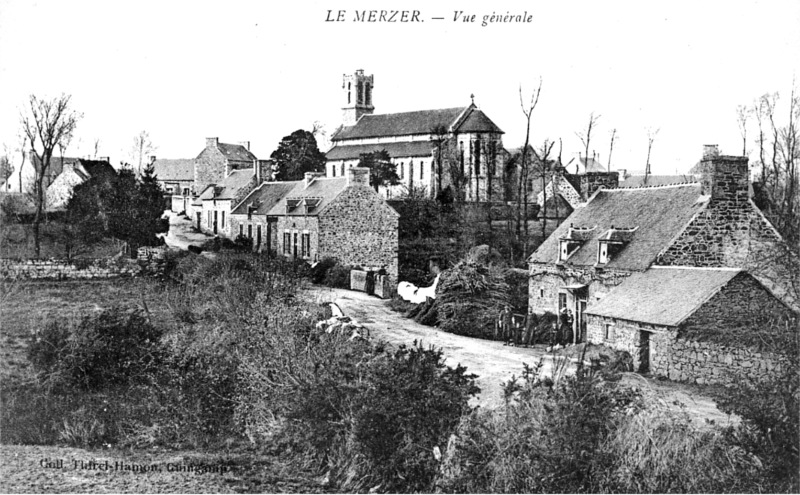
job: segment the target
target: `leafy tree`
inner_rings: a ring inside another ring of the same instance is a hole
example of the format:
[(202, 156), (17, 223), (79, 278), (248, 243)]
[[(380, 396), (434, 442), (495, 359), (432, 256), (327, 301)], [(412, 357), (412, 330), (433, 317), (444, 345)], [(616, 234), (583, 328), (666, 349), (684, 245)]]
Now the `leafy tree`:
[(101, 241), (105, 238), (107, 230), (107, 217), (100, 212), (105, 209), (100, 206), (108, 195), (109, 182), (93, 178), (75, 187), (72, 195), (67, 203), (64, 220), (57, 234), (60, 239), (60, 243), (64, 246), (66, 259), (71, 259), (85, 249)]
[(365, 167), (370, 169), (370, 185), (377, 191), (379, 186), (384, 185), (396, 185), (400, 183), (400, 179), (397, 173), (395, 165), (391, 161), (388, 153), (385, 149), (369, 153), (361, 154), (358, 167)]
[(301, 180), (306, 172), (323, 172), (326, 159), (325, 156), (318, 148), (316, 139), (313, 133), (305, 130), (300, 129), (283, 138), (276, 149), (271, 155), (276, 165), (276, 180), (282, 181)]

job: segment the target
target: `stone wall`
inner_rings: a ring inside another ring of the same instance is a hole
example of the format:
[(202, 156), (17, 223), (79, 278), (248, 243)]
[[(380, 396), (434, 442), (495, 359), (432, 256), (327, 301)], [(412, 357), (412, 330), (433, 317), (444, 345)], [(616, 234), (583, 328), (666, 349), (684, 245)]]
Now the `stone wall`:
[[(297, 257), (312, 262), (321, 261), (324, 257), (332, 256), (320, 247), (320, 233), (321, 223), (317, 216), (291, 215), (278, 217), (276, 225), (276, 241), (275, 248), (278, 255), (290, 258), (294, 257), (294, 234), (298, 233), (297, 248)], [(309, 234), (310, 248), (310, 253), (304, 257), (302, 255), (302, 234), (307, 232)], [(291, 237), (289, 253), (286, 253), (284, 247), (284, 233), (290, 233)]]
[(558, 308), (558, 295), (567, 285), (587, 285), (587, 302), (590, 306), (623, 281), (630, 274), (627, 272), (608, 270), (599, 271), (592, 268), (586, 268), (538, 264), (531, 264), (530, 270), (528, 307), (538, 314), (546, 312), (556, 313)]
[(69, 262), (65, 260), (52, 259), (44, 260), (28, 260), (24, 261), (7, 259), (0, 259), (0, 279), (32, 280), (37, 279), (62, 280), (73, 279), (101, 279), (139, 275), (142, 271), (142, 267), (135, 261), (126, 259), (108, 260), (90, 260)]
[(340, 263), (347, 265), (358, 265), (366, 269), (376, 270), (384, 268), (393, 281), (397, 282), (398, 268), (398, 231), (399, 215), (369, 187), (361, 186), (349, 186), (319, 214), (319, 236), (318, 245), (320, 258), (331, 256), (338, 259)]
[[(774, 354), (740, 347), (722, 345), (712, 342), (702, 342), (678, 337), (677, 329), (597, 316), (588, 315), (588, 335), (590, 343), (605, 345), (615, 349), (629, 352), (633, 358), (634, 369), (638, 370), (642, 360), (641, 336), (643, 331), (649, 333), (649, 373), (676, 381), (701, 384), (732, 385), (741, 379), (742, 375), (754, 380), (760, 380), (770, 375), (779, 373), (787, 363), (785, 358)], [(611, 325), (612, 333), (608, 339), (605, 338), (606, 323)]]
[[(252, 224), (252, 233), (253, 243), (257, 238), (257, 227), (261, 225), (262, 233), (262, 241), (260, 246), (254, 246), (254, 250), (258, 252), (266, 252), (268, 248), (273, 252), (278, 252), (279, 246), (278, 241), (279, 241), (276, 227), (277, 223), (273, 222), (271, 231), (268, 228), (267, 216), (263, 215), (251, 215), (250, 219), (244, 214), (232, 214), (230, 221), (230, 238), (235, 240), (239, 234), (239, 227), (241, 226), (242, 233), (246, 238), (248, 234), (248, 227)], [(267, 236), (270, 235), (271, 239), (268, 241)]]
[(587, 172), (587, 173), (580, 175), (580, 189), (581, 199), (585, 202), (600, 188), (613, 189), (618, 187), (619, 183), (619, 172)]
[(194, 186), (195, 194), (200, 194), (208, 185), (221, 183), (225, 176), (225, 172), (227, 160), (215, 145), (208, 145), (200, 154), (195, 161), (194, 168)]

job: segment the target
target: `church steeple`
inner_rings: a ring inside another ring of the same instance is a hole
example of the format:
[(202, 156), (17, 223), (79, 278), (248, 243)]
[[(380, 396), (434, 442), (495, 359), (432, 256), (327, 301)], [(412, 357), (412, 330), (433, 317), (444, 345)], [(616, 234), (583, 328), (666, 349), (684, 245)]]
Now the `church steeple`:
[(347, 74), (343, 75), (343, 88), (344, 103), (342, 124), (345, 126), (352, 126), (365, 114), (372, 114), (374, 107), (372, 103), (373, 75), (365, 76), (363, 70), (359, 69), (353, 74)]

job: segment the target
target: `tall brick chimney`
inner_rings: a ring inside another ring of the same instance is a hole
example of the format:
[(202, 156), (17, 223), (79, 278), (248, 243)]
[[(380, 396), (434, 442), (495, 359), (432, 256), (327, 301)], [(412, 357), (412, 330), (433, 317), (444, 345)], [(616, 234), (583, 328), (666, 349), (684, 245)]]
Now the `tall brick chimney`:
[(355, 167), (347, 169), (347, 186), (355, 185), (359, 185), (363, 186), (370, 187), (370, 169), (365, 167)]
[(217, 147), (219, 143), (219, 138), (217, 137), (212, 137), (210, 138), (206, 138), (206, 148)]
[(720, 155), (717, 146), (704, 145), (704, 157), (701, 162), (701, 182), (704, 194), (710, 195), (712, 200), (742, 202), (748, 201), (749, 195), (749, 180), (748, 157)]

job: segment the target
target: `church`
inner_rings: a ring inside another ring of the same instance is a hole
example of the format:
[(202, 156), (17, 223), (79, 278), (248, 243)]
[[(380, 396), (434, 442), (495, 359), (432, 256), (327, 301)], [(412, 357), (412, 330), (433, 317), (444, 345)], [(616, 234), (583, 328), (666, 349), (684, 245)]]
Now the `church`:
[(400, 199), (410, 194), (433, 198), (450, 187), (451, 193), (467, 201), (503, 201), (506, 181), (503, 164), (507, 155), (502, 143), (503, 131), (472, 102), (464, 107), (415, 111), (390, 114), (374, 114), (373, 96), (374, 75), (366, 75), (362, 69), (343, 76), (342, 92), (343, 104), (342, 124), (332, 136), (332, 147), (326, 154), (326, 176), (332, 178), (345, 176), (347, 170), (358, 166), (361, 155), (386, 150), (400, 180), (400, 184), (379, 186), (379, 194), (386, 199)]

